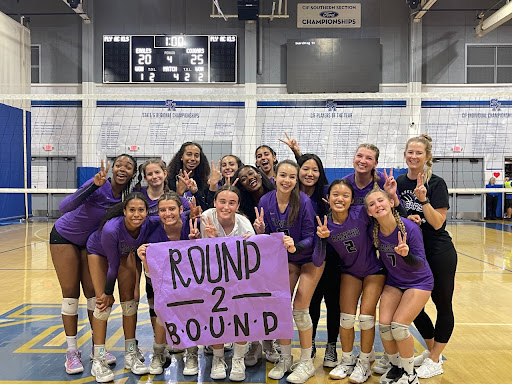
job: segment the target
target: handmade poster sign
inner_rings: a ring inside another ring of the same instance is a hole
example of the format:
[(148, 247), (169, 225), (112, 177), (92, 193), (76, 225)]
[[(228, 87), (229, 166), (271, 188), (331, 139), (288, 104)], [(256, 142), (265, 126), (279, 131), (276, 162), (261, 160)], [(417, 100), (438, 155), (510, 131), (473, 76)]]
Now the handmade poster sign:
[(287, 254), (282, 241), (283, 233), (267, 235), (258, 235), (245, 239), (241, 237), (228, 237), (159, 243), (150, 245), (147, 250), (147, 260), (155, 295), (154, 307), (159, 319), (167, 330), (168, 344), (177, 347), (218, 344), (229, 342), (277, 339), (288, 339), (293, 337), (293, 324), (289, 286)]

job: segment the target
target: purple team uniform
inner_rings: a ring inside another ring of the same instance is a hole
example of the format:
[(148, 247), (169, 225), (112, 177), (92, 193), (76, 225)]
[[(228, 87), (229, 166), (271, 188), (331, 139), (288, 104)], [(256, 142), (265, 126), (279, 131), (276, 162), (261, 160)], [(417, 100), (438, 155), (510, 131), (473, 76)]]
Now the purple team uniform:
[(368, 231), (370, 223), (370, 219), (363, 206), (350, 206), (348, 216), (344, 223), (340, 225), (328, 220), (327, 226), (330, 231), (330, 235), (327, 239), (328, 243), (332, 246), (340, 258), (342, 273), (350, 274), (358, 278), (363, 278), (369, 275), (374, 274), (383, 268), (383, 264), (381, 260), (377, 258), (375, 248), (373, 247), (371, 237)]
[(156, 224), (147, 218), (141, 226), (139, 236), (134, 239), (128, 232), (124, 220), (125, 216), (120, 216), (107, 221), (101, 230), (93, 233), (87, 242), (87, 249), (89, 254), (95, 254), (107, 258), (108, 264), (107, 279), (105, 289), (105, 294), (112, 295), (117, 277), (121, 258), (132, 252), (136, 252), (138, 247), (143, 244), (154, 229)]
[(115, 198), (113, 192), (112, 187), (108, 179), (105, 184), (99, 187), (94, 184), (94, 177), (87, 181), (74, 193), (67, 197), (60, 203), (59, 208), (64, 215), (57, 220), (55, 224), (55, 228), (58, 233), (67, 240), (81, 247), (85, 247), (89, 236), (98, 229), (103, 218), (107, 210), (117, 203), (121, 202), (121, 197)]
[[(351, 205), (364, 205), (364, 199), (367, 194), (373, 189), (374, 185), (374, 181), (371, 181), (368, 185), (361, 189), (357, 187), (355, 180), (355, 173), (353, 173), (342, 178), (348, 180), (352, 184), (354, 191), (354, 201)], [(385, 179), (383, 173), (377, 170), (377, 174), (379, 178), (378, 184), (380, 188), (384, 190)]]
[[(142, 193), (145, 197), (148, 203), (149, 208), (148, 211), (148, 215), (152, 216), (157, 215), (158, 215), (158, 201), (159, 199), (152, 200), (148, 195), (147, 191), (148, 187), (144, 186), (140, 188), (140, 191), (134, 189), (133, 192), (138, 192)], [(183, 210), (186, 211), (190, 210), (190, 205), (189, 201), (185, 198), (181, 196), (179, 196), (183, 207)]]
[[(149, 235), (146, 240), (147, 243), (156, 243), (170, 241), (166, 233), (165, 232), (164, 227), (160, 220), (157, 221), (157, 226)], [(181, 214), (182, 226), (180, 240), (189, 240), (188, 236), (190, 232), (189, 217), (185, 212)]]
[(261, 197), (258, 206), (258, 211), (264, 208), (264, 214), (265, 232), (268, 234), (278, 232), (283, 232), (293, 238), (296, 249), (295, 253), (288, 253), (288, 261), (293, 263), (302, 264), (307, 263), (312, 261), (313, 245), (316, 228), (314, 224), (315, 214), (309, 197), (304, 193), (300, 191), (300, 208), (296, 219), (292, 226), (287, 223), (289, 214), (290, 208), (288, 204), (284, 213), (280, 212), (276, 196), (276, 190), (269, 192)]
[(398, 244), (398, 227), (388, 236), (384, 236), (380, 231), (378, 237), (380, 258), (384, 264), (388, 272), (386, 284), (401, 289), (411, 289), (411, 288), (429, 291), (433, 290), (433, 276), (429, 265), (426, 259), (421, 230), (418, 225), (407, 219), (401, 218), (405, 226), (407, 235), (406, 241), (409, 247), (409, 254), (413, 255), (421, 261), (415, 265), (409, 265), (404, 261), (404, 257), (396, 253), (394, 249)]

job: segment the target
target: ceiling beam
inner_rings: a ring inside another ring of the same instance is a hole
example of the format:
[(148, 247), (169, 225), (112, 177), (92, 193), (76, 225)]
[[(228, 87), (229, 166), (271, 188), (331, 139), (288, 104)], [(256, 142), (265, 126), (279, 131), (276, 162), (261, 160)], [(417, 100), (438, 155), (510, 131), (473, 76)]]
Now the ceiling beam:
[(482, 19), (475, 29), (475, 38), (479, 38), (500, 26), (511, 19), (512, 19), (512, 2), (508, 2), (508, 3), (491, 15), (487, 19)]
[(91, 23), (91, 21), (89, 17), (85, 11), (84, 12), (82, 4), (84, 0), (61, 0), (67, 5), (76, 13), (82, 18), (84, 23), (87, 24)]
[(422, 0), (421, 5), (421, 9), (415, 15), (413, 21), (416, 22), (420, 22), (422, 18), (427, 12), (437, 1), (438, 0)]

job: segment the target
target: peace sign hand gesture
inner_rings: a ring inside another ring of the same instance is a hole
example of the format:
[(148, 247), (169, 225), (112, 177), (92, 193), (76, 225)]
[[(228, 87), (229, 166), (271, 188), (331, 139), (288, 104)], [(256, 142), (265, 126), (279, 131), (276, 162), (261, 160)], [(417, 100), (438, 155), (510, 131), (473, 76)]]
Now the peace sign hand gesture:
[(390, 168), (389, 176), (387, 173), (386, 169), (384, 169), (384, 177), (385, 181), (384, 186), (384, 190), (391, 196), (395, 196), (396, 194), (397, 187), (397, 183), (393, 176), (393, 168)]
[(204, 226), (204, 230), (206, 234), (209, 238), (213, 238), (218, 237), (219, 233), (219, 230), (215, 226), (211, 218), (209, 217), (208, 216), (206, 220), (204, 217), (201, 217), (201, 220)]
[(197, 206), (195, 197), (193, 195), (192, 200), (189, 204), (190, 206), (190, 210), (189, 217), (194, 220), (200, 217), (202, 212), (202, 210), (201, 206)]
[(301, 156), (300, 148), (297, 141), (295, 139), (291, 139), (287, 133), (285, 130), (284, 134), (285, 132), (286, 139), (277, 139), (288, 146), (296, 156)]
[(220, 160), (217, 162), (217, 166), (215, 166), (213, 160), (211, 162), (211, 172), (209, 180), (210, 187), (215, 186), (217, 186), (220, 181), (222, 177), (222, 175), (220, 171), (220, 166), (221, 162)]
[(104, 160), (102, 159), (101, 159), (101, 163), (100, 170), (94, 177), (94, 184), (98, 186), (99, 187), (105, 184), (107, 180), (107, 175), (110, 168), (110, 161), (107, 162), (107, 166), (105, 170), (104, 164)]
[(192, 219), (189, 219), (190, 232), (188, 237), (189, 237), (190, 240), (199, 239), (200, 237), (200, 232), (197, 226), (197, 221), (198, 220), (190, 218)]
[(265, 233), (264, 213), (264, 210), (262, 206), (261, 211), (259, 213), (257, 207), (255, 207), (256, 218), (253, 225), (254, 229), (255, 229), (256, 233), (261, 234)]
[(406, 242), (407, 234), (407, 233), (404, 234), (402, 239), (402, 235), (401, 231), (398, 231), (398, 245), (394, 248), (395, 252), (403, 257), (407, 256), (409, 253), (409, 247)]
[(317, 232), (316, 232), (319, 238), (326, 238), (330, 236), (330, 231), (327, 226), (327, 216), (324, 216), (324, 222), (323, 224), (318, 215), (316, 218), (318, 223)]
[(414, 189), (414, 193), (418, 201), (422, 202), (426, 200), (427, 189), (424, 185), (424, 174), (422, 173), (418, 175), (416, 188)]

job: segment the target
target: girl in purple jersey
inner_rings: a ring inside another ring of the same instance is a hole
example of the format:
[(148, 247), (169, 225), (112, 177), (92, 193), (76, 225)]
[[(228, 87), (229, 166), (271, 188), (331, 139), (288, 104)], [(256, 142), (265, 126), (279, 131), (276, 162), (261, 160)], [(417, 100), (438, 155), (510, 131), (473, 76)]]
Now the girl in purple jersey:
[[(353, 383), (362, 383), (368, 380), (371, 374), (370, 368), (375, 334), (375, 319), (376, 307), (385, 283), (386, 277), (382, 262), (377, 258), (368, 229), (370, 225), (370, 220), (363, 206), (352, 206), (354, 200), (353, 187), (347, 179), (339, 179), (332, 182), (327, 193), (331, 212), (322, 222), (317, 216), (318, 224), (317, 235), (328, 242), (332, 247), (330, 252), (341, 261), (341, 283), (338, 288), (340, 296), (341, 318), (339, 330), (343, 353), (341, 361), (328, 375), (333, 379), (342, 379), (350, 375), (349, 381)], [(361, 330), (361, 352), (357, 360), (353, 353), (353, 347), (355, 336), (354, 327), (358, 303), (361, 296), (359, 326)], [(319, 261), (315, 260), (315, 264), (319, 265)]]
[(443, 373), (443, 362), (441, 354), (450, 339), (455, 324), (452, 304), (455, 282), (455, 276), (457, 265), (457, 253), (446, 227), (446, 217), (449, 206), (449, 195), (445, 181), (440, 177), (432, 173), (432, 151), (431, 138), (427, 135), (422, 135), (408, 140), (404, 154), (408, 169), (407, 174), (400, 175), (397, 179), (401, 197), (410, 219), (420, 226), (426, 247), (425, 252), (434, 277), (434, 287), (432, 293), (432, 300), (436, 306), (437, 316), (435, 327), (424, 308), (413, 322), (426, 342), (427, 350), (415, 358), (415, 366), (419, 366), (417, 375), (421, 378), (428, 378)]
[(206, 196), (206, 191), (208, 187), (207, 181), (210, 174), (210, 167), (207, 159), (200, 145), (193, 142), (184, 142), (169, 164), (167, 171), (168, 171), (167, 180), (169, 188), (190, 201), (195, 197), (196, 203), (205, 211), (208, 207)]
[[(151, 279), (148, 273), (148, 269), (146, 257), (146, 250), (150, 243), (155, 243), (167, 241), (175, 241), (199, 238), (199, 232), (190, 235), (190, 228), (198, 227), (189, 221), (189, 215), (184, 213), (181, 198), (174, 192), (165, 192), (158, 200), (158, 215), (161, 222), (153, 232), (146, 239), (147, 243), (140, 246), (137, 251), (138, 256), (143, 262), (146, 273), (146, 284), (151, 287), (151, 292), (154, 292), (151, 283)], [(149, 369), (149, 374), (162, 374), (165, 361), (164, 351), (166, 346), (166, 331), (162, 323), (158, 321), (152, 305), (150, 303), (150, 312), (154, 333), (153, 355)], [(198, 372), (198, 347), (187, 348), (183, 375), (196, 375)]]
[[(215, 207), (207, 210), (202, 214), (201, 219), (200, 231), (202, 238), (229, 237), (240, 236), (248, 237), (255, 234), (253, 227), (249, 220), (244, 216), (237, 213), (240, 203), (240, 196), (238, 188), (226, 184), (217, 191), (214, 198), (214, 203)], [(232, 360), (232, 367), (229, 378), (233, 381), (241, 381), (245, 380), (245, 370), (244, 355), (246, 347), (246, 342), (236, 342), (234, 345), (234, 352)], [(213, 346), (213, 357), (210, 377), (215, 380), (221, 380), (226, 378), (226, 364), (224, 358), (224, 344), (217, 344)]]
[[(336, 344), (339, 332), (340, 316), (340, 302), (339, 291), (340, 281), (339, 258), (332, 252), (328, 252), (324, 271), (312, 297), (309, 308), (310, 314), (313, 324), (313, 334), (312, 357), (316, 357), (316, 347), (315, 342), (317, 326), (320, 318), (322, 300), (324, 300), (327, 311), (327, 340), (323, 365), (331, 368), (336, 367), (338, 360), (336, 349)], [(324, 201), (328, 187), (328, 183), (322, 161), (319, 157), (313, 154), (301, 154), (300, 148), (296, 140), (290, 138), (287, 132), (284, 132), (287, 139), (278, 139), (291, 149), (294, 154), (300, 168), (299, 177), (300, 190), (309, 196), (315, 212), (318, 216), (322, 217), (327, 214), (328, 210), (327, 206)]]
[[(138, 182), (134, 187), (133, 192), (141, 192), (147, 198), (149, 209), (147, 214), (151, 216), (158, 215), (158, 204), (159, 198), (163, 195), (166, 190), (170, 191), (166, 185), (167, 175), (167, 171), (165, 162), (158, 158), (152, 158), (145, 161), (139, 168)], [(185, 211), (190, 210), (190, 205), (188, 200), (180, 196), (184, 212)], [(148, 186), (141, 186), (142, 178), (146, 180)]]
[(373, 238), (374, 244), (379, 252), (379, 256), (386, 268), (388, 273), (380, 301), (379, 314), (379, 330), (382, 342), (391, 364), (391, 368), (381, 377), (380, 383), (418, 384), (418, 378), (414, 366), (414, 340), (409, 331), (409, 326), (428, 301), (433, 287), (433, 276), (425, 256), (422, 234), (418, 226), (408, 219), (401, 218), (393, 208), (394, 204), (393, 200), (384, 190), (374, 189), (365, 197), (365, 204), (368, 214), (374, 218)]
[(207, 201), (210, 208), (214, 206), (214, 197), (217, 190), (224, 185), (227, 184), (235, 183), (235, 179), (234, 176), (238, 169), (243, 166), (242, 160), (234, 155), (225, 155), (218, 162), (216, 167), (212, 160), (211, 165), (211, 173), (208, 182), (209, 188), (207, 194)]
[[(78, 305), (81, 285), (86, 298), (89, 320), (92, 325), (92, 313), (95, 307), (94, 289), (92, 283), (87, 260), (86, 243), (89, 236), (97, 230), (106, 211), (115, 204), (121, 201), (122, 196), (128, 192), (137, 168), (136, 161), (132, 156), (124, 154), (113, 159), (112, 178), (106, 179), (111, 162), (108, 162), (106, 169), (102, 159), (100, 170), (94, 177), (86, 182), (74, 193), (63, 200), (59, 206), (60, 211), (65, 214), (56, 221), (50, 235), (50, 251), (62, 292), (62, 317), (68, 350), (67, 349), (65, 367), (68, 374), (80, 373), (84, 370), (81, 358), (81, 353), (78, 349), (77, 340)], [(106, 351), (106, 359), (109, 364), (115, 363), (116, 359), (112, 354)]]
[(275, 181), (276, 173), (276, 167), (277, 163), (276, 152), (270, 147), (266, 145), (260, 145), (255, 152), (256, 161), (255, 163), (256, 167), (260, 169), (267, 177), (267, 178), (273, 182)]
[[(262, 197), (258, 205), (259, 210), (254, 225), (257, 233), (263, 233), (284, 232), (283, 243), (288, 252), (288, 258), (290, 289), (292, 296), (298, 281), (298, 285), (293, 303), (293, 315), (299, 334), (301, 349), (301, 359), (291, 374), (287, 377), (287, 381), (293, 383), (303, 383), (314, 375), (315, 370), (311, 356), (312, 350), (312, 322), (309, 312), (309, 304), (314, 291), (323, 271), (323, 266), (319, 268), (313, 265), (312, 258), (314, 235), (314, 211), (308, 196), (299, 190), (298, 176), (299, 168), (295, 161), (285, 160), (277, 164), (276, 191), (271, 191)], [(271, 379), (280, 380), (286, 373), (291, 371), (293, 360), (291, 353), (291, 339), (281, 339), (281, 354), (279, 362), (268, 374)]]
[(114, 301), (113, 292), (117, 279), (123, 317), (123, 327), (125, 339), (125, 349), (124, 368), (129, 369), (134, 373), (140, 375), (148, 373), (148, 368), (138, 359), (135, 338), (137, 304), (134, 298), (134, 293), (136, 281), (136, 262), (134, 253), (145, 240), (154, 227), (147, 218), (148, 205), (143, 195), (139, 193), (132, 193), (125, 200), (108, 211), (104, 219), (104, 223), (99, 230), (92, 234), (87, 241), (88, 259), (92, 279), (96, 296), (96, 306), (93, 313), (94, 347), (93, 363), (91, 369), (91, 374), (95, 377), (97, 382), (106, 382), (114, 380), (114, 375), (106, 363), (104, 354), (105, 346), (107, 323)]

